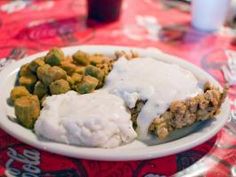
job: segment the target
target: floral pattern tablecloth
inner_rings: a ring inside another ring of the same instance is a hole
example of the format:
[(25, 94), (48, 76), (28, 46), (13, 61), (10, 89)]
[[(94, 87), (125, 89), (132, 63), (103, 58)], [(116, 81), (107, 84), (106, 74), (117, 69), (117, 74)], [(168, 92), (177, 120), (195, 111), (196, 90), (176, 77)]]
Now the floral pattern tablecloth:
[[(86, 5), (84, 0), (56, 0), (52, 1), (38, 0), (11, 1), (5, 0), (0, 0), (0, 69), (14, 61), (22, 59), (24, 57), (50, 48), (56, 46), (60, 47), (87, 44), (97, 44), (120, 45), (142, 47), (151, 47), (158, 48), (163, 51), (180, 57), (201, 67), (217, 79), (220, 83), (225, 84), (224, 78), (220, 69), (228, 61), (224, 50), (236, 50), (236, 44), (235, 31), (229, 27), (225, 27), (214, 33), (204, 33), (191, 28), (190, 22), (191, 18), (188, 5), (180, 4), (177, 7), (166, 4), (165, 0), (123, 0), (122, 13), (119, 21), (107, 24), (98, 24), (88, 25), (86, 18)], [(186, 176), (202, 176), (213, 177), (236, 176), (236, 134), (234, 131), (236, 124), (227, 123), (229, 126), (224, 127), (217, 135), (203, 144), (181, 153), (161, 158), (140, 161), (114, 162), (96, 161), (70, 158), (46, 152), (22, 143), (9, 135), (0, 129), (0, 176), (28, 176), (57, 177), (96, 177), (131, 177)], [(229, 90), (229, 94), (231, 102), (232, 112), (236, 109), (236, 86), (231, 86)]]

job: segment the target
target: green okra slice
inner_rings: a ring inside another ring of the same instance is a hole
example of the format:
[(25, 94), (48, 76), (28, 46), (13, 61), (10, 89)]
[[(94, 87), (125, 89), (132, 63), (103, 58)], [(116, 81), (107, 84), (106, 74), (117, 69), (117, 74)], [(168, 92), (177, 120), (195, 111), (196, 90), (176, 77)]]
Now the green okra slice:
[(33, 129), (35, 121), (36, 121), (40, 114), (40, 105), (39, 100), (37, 96), (32, 96), (32, 95), (30, 96), (23, 96), (15, 100), (14, 109), (15, 107), (15, 114), (20, 124), (27, 128), (32, 129)]
[(11, 101), (14, 103), (16, 99), (21, 97), (24, 96), (30, 95), (29, 91), (25, 88), (27, 87), (21, 86), (17, 86), (15, 87), (11, 90), (10, 97)]
[(67, 76), (65, 71), (61, 68), (57, 66), (54, 66), (52, 67), (48, 65), (42, 65), (44, 66), (40, 66), (37, 70), (37, 75), (40, 80), (47, 86), (51, 84), (53, 81), (61, 79), (66, 79), (66, 75)]
[(76, 64), (85, 66), (89, 64), (89, 55), (88, 54), (84, 52), (79, 50), (80, 51), (77, 51), (72, 57), (75, 64), (76, 62)]
[(70, 90), (70, 86), (68, 82), (66, 80), (62, 79), (58, 80), (57, 80), (51, 83), (49, 87), (50, 89), (51, 94), (54, 95), (61, 94), (65, 93)]
[(43, 96), (48, 94), (48, 88), (45, 84), (44, 85), (42, 81), (37, 81), (36, 85), (35, 83), (33, 94), (38, 96), (38, 97), (40, 100)]
[(23, 76), (22, 75), (19, 79), (19, 85), (21, 86), (25, 86), (31, 93), (33, 90), (34, 86), (37, 81), (37, 77), (35, 75), (31, 74)]
[(54, 47), (56, 48), (53, 48), (49, 51), (45, 57), (45, 63), (46, 63), (52, 66), (58, 66), (60, 65), (62, 60), (64, 60), (65, 57), (63, 51), (61, 49)]
[(44, 57), (40, 57), (34, 60), (29, 63), (29, 67), (32, 72), (36, 72), (38, 67), (41, 66), (43, 66), (45, 64), (44, 59)]
[(79, 83), (75, 85), (75, 89), (78, 93), (83, 94), (90, 93), (94, 91), (97, 86), (99, 81), (95, 78), (91, 76), (84, 76), (82, 81)]

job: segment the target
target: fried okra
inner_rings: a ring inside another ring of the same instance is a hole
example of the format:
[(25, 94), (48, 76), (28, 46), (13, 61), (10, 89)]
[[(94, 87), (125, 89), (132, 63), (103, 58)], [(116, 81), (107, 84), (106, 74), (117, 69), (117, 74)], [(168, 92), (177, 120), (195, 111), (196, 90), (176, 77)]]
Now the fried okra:
[(98, 87), (101, 87), (103, 83), (105, 75), (104, 74), (100, 69), (92, 65), (88, 65), (85, 69), (85, 75), (89, 75), (98, 79), (99, 80)]
[(73, 73), (71, 76), (67, 76), (66, 80), (69, 82), (70, 86), (72, 86), (72, 89), (74, 85), (82, 81), (83, 77), (83, 75), (77, 73)]
[(40, 99), (45, 95), (48, 94), (48, 87), (40, 81), (37, 81), (36, 85), (35, 83), (33, 94), (38, 96), (39, 100)]
[(100, 81), (103, 80), (104, 76), (104, 73), (98, 68), (94, 66), (90, 65), (88, 65), (85, 69), (85, 75), (89, 75), (96, 78)]
[(72, 88), (75, 83), (71, 76), (66, 75), (68, 76), (66, 76), (66, 81), (70, 84), (71, 88)]
[(104, 63), (97, 64), (96, 67), (103, 71), (103, 72), (105, 76), (108, 75), (111, 70), (112, 70), (114, 61), (113, 60), (109, 60)]
[(106, 58), (105, 56), (98, 54), (94, 54), (96, 55), (92, 55), (89, 57), (90, 63), (91, 65), (95, 66), (99, 64), (104, 63)]
[(22, 65), (19, 72), (19, 76), (22, 76), (31, 75), (32, 73), (28, 63), (23, 65)]
[(85, 71), (85, 68), (87, 67), (81, 66), (77, 66), (75, 71), (76, 73), (84, 75)]
[(76, 65), (72, 63), (67, 61), (63, 61), (62, 63), (61, 61), (61, 68), (66, 71), (67, 74), (70, 75), (76, 71), (77, 67)]
[(78, 83), (82, 81), (83, 77), (83, 75), (77, 73), (73, 73), (71, 77), (74, 82), (74, 83)]
[(81, 94), (89, 93), (102, 86), (103, 85), (105, 76), (110, 72), (113, 63), (109, 61), (112, 61), (107, 56), (100, 54), (96, 54), (90, 55), (87, 53), (79, 50), (71, 56), (65, 56), (62, 50), (58, 48), (53, 48), (45, 56), (39, 57), (29, 63), (25, 64), (20, 68), (18, 80), (17, 80), (16, 84), (19, 85), (12, 89), (10, 99), (14, 104), (15, 109), (15, 113), (20, 123), (24, 126), (28, 128), (33, 128), (35, 121), (39, 115), (40, 107), (47, 96), (65, 93), (70, 90), (74, 90)]
[(31, 74), (23, 76), (22, 75), (19, 79), (19, 85), (21, 86), (25, 86), (31, 93), (33, 90), (34, 86), (37, 81), (37, 77), (35, 75)]
[(105, 76), (111, 71), (113, 64), (114, 61), (110, 58), (106, 56), (99, 54), (94, 54), (96, 55), (91, 55), (90, 58), (90, 65), (96, 66), (98, 68), (102, 71)]
[(50, 91), (52, 95), (65, 93), (70, 90), (70, 86), (68, 82), (66, 80), (62, 79), (58, 80), (57, 80), (51, 83), (49, 87), (50, 89)]
[(85, 66), (89, 64), (89, 55), (88, 54), (84, 52), (79, 50), (80, 51), (78, 51), (72, 56), (73, 60), (76, 64)]
[(83, 94), (89, 93), (93, 91), (94, 91), (97, 86), (99, 81), (95, 78), (91, 76), (84, 76), (82, 81), (79, 83), (75, 85), (75, 89), (78, 93)]
[(72, 56), (65, 56), (64, 60), (61, 62), (66, 62), (73, 63), (73, 61)]
[(36, 72), (38, 67), (41, 66), (43, 66), (45, 64), (44, 59), (44, 57), (40, 57), (34, 60), (29, 63), (29, 67), (32, 72)]
[(43, 79), (47, 74), (48, 76), (48, 71), (50, 67), (50, 65), (46, 64), (37, 68), (37, 73), (36, 71), (37, 76), (40, 80), (44, 80)]
[(29, 91), (23, 86), (18, 86), (14, 87), (11, 91), (10, 96), (11, 101), (14, 103), (16, 99), (21, 97), (24, 96), (30, 95)]
[(30, 96), (23, 96), (15, 100), (15, 105), (14, 103), (15, 109), (15, 114), (19, 123), (23, 125), (25, 127), (31, 129), (34, 127), (34, 124), (38, 117), (40, 113), (40, 106), (39, 101), (37, 96), (32, 96), (32, 95)]
[(75, 89), (75, 85), (82, 81), (83, 77), (83, 75), (77, 73), (73, 73), (71, 76), (67, 76), (67, 80), (69, 83), (72, 89)]
[(58, 48), (52, 48), (47, 54), (45, 57), (45, 63), (46, 63), (52, 66), (58, 66), (62, 63), (60, 62), (65, 58), (64, 54), (62, 50)]
[(46, 64), (47, 65), (40, 66), (37, 70), (37, 75), (38, 77), (46, 86), (53, 82), (53, 81), (61, 79), (66, 79), (66, 72), (61, 68), (57, 66), (54, 66), (52, 67)]

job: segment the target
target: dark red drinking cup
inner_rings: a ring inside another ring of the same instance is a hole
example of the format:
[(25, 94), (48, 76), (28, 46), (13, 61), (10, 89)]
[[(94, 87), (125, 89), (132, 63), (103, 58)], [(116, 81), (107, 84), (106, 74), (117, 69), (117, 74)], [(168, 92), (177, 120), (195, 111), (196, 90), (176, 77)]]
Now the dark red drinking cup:
[(92, 20), (100, 22), (110, 22), (115, 21), (119, 18), (121, 9), (122, 0), (87, 0), (88, 14), (88, 20)]

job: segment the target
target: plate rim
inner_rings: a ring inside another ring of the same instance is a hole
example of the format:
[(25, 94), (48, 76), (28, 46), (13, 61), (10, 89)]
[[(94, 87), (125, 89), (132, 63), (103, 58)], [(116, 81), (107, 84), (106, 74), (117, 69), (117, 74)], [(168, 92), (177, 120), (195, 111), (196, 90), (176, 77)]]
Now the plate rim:
[[(123, 148), (109, 149), (95, 148), (81, 147), (70, 145), (53, 142), (41, 142), (37, 140), (36, 136), (32, 131), (25, 128), (19, 125), (18, 126), (23, 132), (30, 131), (36, 137), (33, 139), (24, 135), (20, 135), (19, 132), (12, 131), (8, 128), (9, 122), (4, 113), (0, 110), (0, 126), (4, 131), (20, 141), (27, 144), (42, 150), (48, 151), (49, 152), (76, 158), (80, 158), (94, 160), (119, 161), (136, 160), (140, 160), (157, 158), (181, 152), (201, 144), (214, 136), (224, 125), (228, 119), (229, 111), (230, 109), (228, 96), (222, 106), (224, 109), (222, 112), (226, 115), (223, 115), (221, 119), (215, 119), (219, 122), (216, 127), (213, 127), (208, 134), (203, 136), (199, 135), (199, 132), (194, 133), (173, 141), (162, 144), (152, 146), (148, 146), (144, 148), (135, 150), (129, 149), (128, 153), (124, 153)], [(208, 80), (209, 80), (221, 88), (221, 86), (213, 77), (197, 66), (183, 59), (163, 52), (158, 49), (150, 48), (144, 48), (120, 46), (106, 45), (80, 45), (76, 46), (72, 46), (60, 48), (67, 53), (72, 53), (68, 51), (75, 51), (79, 49), (84, 50), (104, 51), (129, 50), (134, 50), (139, 52), (137, 53), (148, 53), (148, 56), (156, 56), (153, 58), (158, 58), (158, 60), (173, 63), (177, 63), (182, 66), (183, 65), (190, 70), (194, 69), (193, 70), (201, 74), (201, 76), (207, 76)], [(0, 90), (4, 82), (7, 79), (6, 74), (10, 75), (9, 72), (15, 73), (15, 69), (19, 68), (22, 64), (28, 62), (36, 57), (44, 55), (48, 51), (43, 51), (26, 57), (22, 59), (11, 64), (3, 69), (0, 73)], [(0, 106), (2, 105), (3, 101), (1, 96), (2, 92), (0, 92)], [(175, 148), (164, 148), (175, 144)], [(4, 116), (8, 121), (2, 121)], [(183, 141), (189, 142), (187, 144), (181, 142)], [(193, 141), (190, 142), (191, 136)], [(70, 151), (66, 150), (70, 147)], [(82, 152), (78, 151), (82, 149)]]

